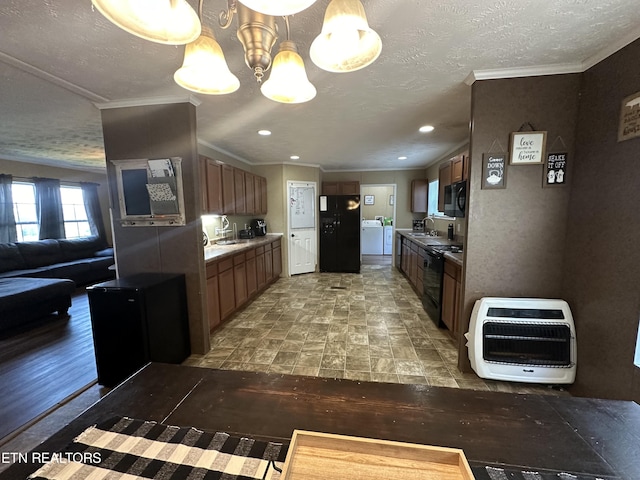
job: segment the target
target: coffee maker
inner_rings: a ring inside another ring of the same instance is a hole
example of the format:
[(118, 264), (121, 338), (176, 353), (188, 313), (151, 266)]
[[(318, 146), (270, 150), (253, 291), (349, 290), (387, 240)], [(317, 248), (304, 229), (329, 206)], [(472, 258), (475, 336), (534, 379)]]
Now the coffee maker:
[(265, 236), (267, 232), (267, 229), (265, 220), (261, 219), (253, 219), (251, 222), (251, 228), (254, 232), (255, 236)]

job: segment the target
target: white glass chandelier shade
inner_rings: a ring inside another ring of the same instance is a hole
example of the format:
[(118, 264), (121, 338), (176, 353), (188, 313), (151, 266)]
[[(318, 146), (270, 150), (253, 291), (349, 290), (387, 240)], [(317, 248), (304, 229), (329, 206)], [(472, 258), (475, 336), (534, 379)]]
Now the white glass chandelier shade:
[(301, 57), (298, 53), (294, 42), (286, 40), (281, 42), (279, 51), (273, 61), (269, 78), (261, 87), (262, 94), (272, 100), (282, 103), (303, 103), (311, 100), (316, 96), (317, 90), (309, 81), (305, 70), (304, 63)]
[(239, 80), (229, 69), (221, 48), (210, 29), (204, 27), (202, 33), (198, 39), (186, 45), (183, 66), (174, 73), (174, 79), (178, 85), (193, 92), (212, 95), (221, 95), (235, 92), (240, 86)]
[(201, 33), (201, 25), (197, 14), (186, 0), (92, 0), (93, 5), (111, 22), (130, 33), (147, 40), (164, 44), (180, 45), (195, 41)]
[(317, 66), (329, 72), (349, 72), (358, 70), (367, 66), (374, 62), (380, 54), (382, 45), (379, 35), (369, 27), (364, 9), (360, 0), (332, 0), (327, 8), (321, 33), (316, 38), (312, 43), (310, 50), (310, 57)]
[(294, 14), (304, 10), (313, 4), (317, 0), (239, 0), (243, 4), (254, 11), (273, 16), (286, 16)]

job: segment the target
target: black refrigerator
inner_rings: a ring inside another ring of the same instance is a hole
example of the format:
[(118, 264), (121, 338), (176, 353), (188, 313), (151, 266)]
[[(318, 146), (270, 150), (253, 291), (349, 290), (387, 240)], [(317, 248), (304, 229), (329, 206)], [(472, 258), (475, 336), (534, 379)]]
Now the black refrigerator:
[(360, 273), (360, 233), (361, 229), (360, 206), (360, 195), (328, 195), (319, 197), (320, 243), (320, 272), (337, 272)]

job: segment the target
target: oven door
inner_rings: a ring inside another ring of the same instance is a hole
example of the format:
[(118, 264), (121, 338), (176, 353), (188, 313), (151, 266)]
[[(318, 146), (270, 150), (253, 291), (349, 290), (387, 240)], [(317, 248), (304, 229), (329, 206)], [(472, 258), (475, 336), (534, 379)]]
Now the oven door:
[(444, 258), (442, 254), (428, 250), (425, 250), (423, 277), (423, 292), (422, 301), (424, 309), (437, 326), (441, 325), (442, 284), (444, 269)]

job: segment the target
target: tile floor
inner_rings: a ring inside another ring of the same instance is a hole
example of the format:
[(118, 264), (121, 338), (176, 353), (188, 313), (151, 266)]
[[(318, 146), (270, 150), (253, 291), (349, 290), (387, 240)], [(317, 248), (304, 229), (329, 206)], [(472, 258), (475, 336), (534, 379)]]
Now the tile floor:
[(212, 335), (210, 352), (205, 355), (192, 355), (184, 364), (210, 368), (339, 378), (366, 381), (414, 384), (483, 390), (560, 395), (569, 395), (564, 390), (546, 386), (482, 380), (474, 374), (463, 374), (457, 368), (457, 349), (446, 330), (438, 329), (423, 310), (420, 300), (404, 277), (391, 265), (363, 265), (360, 274), (315, 273), (280, 279)]

